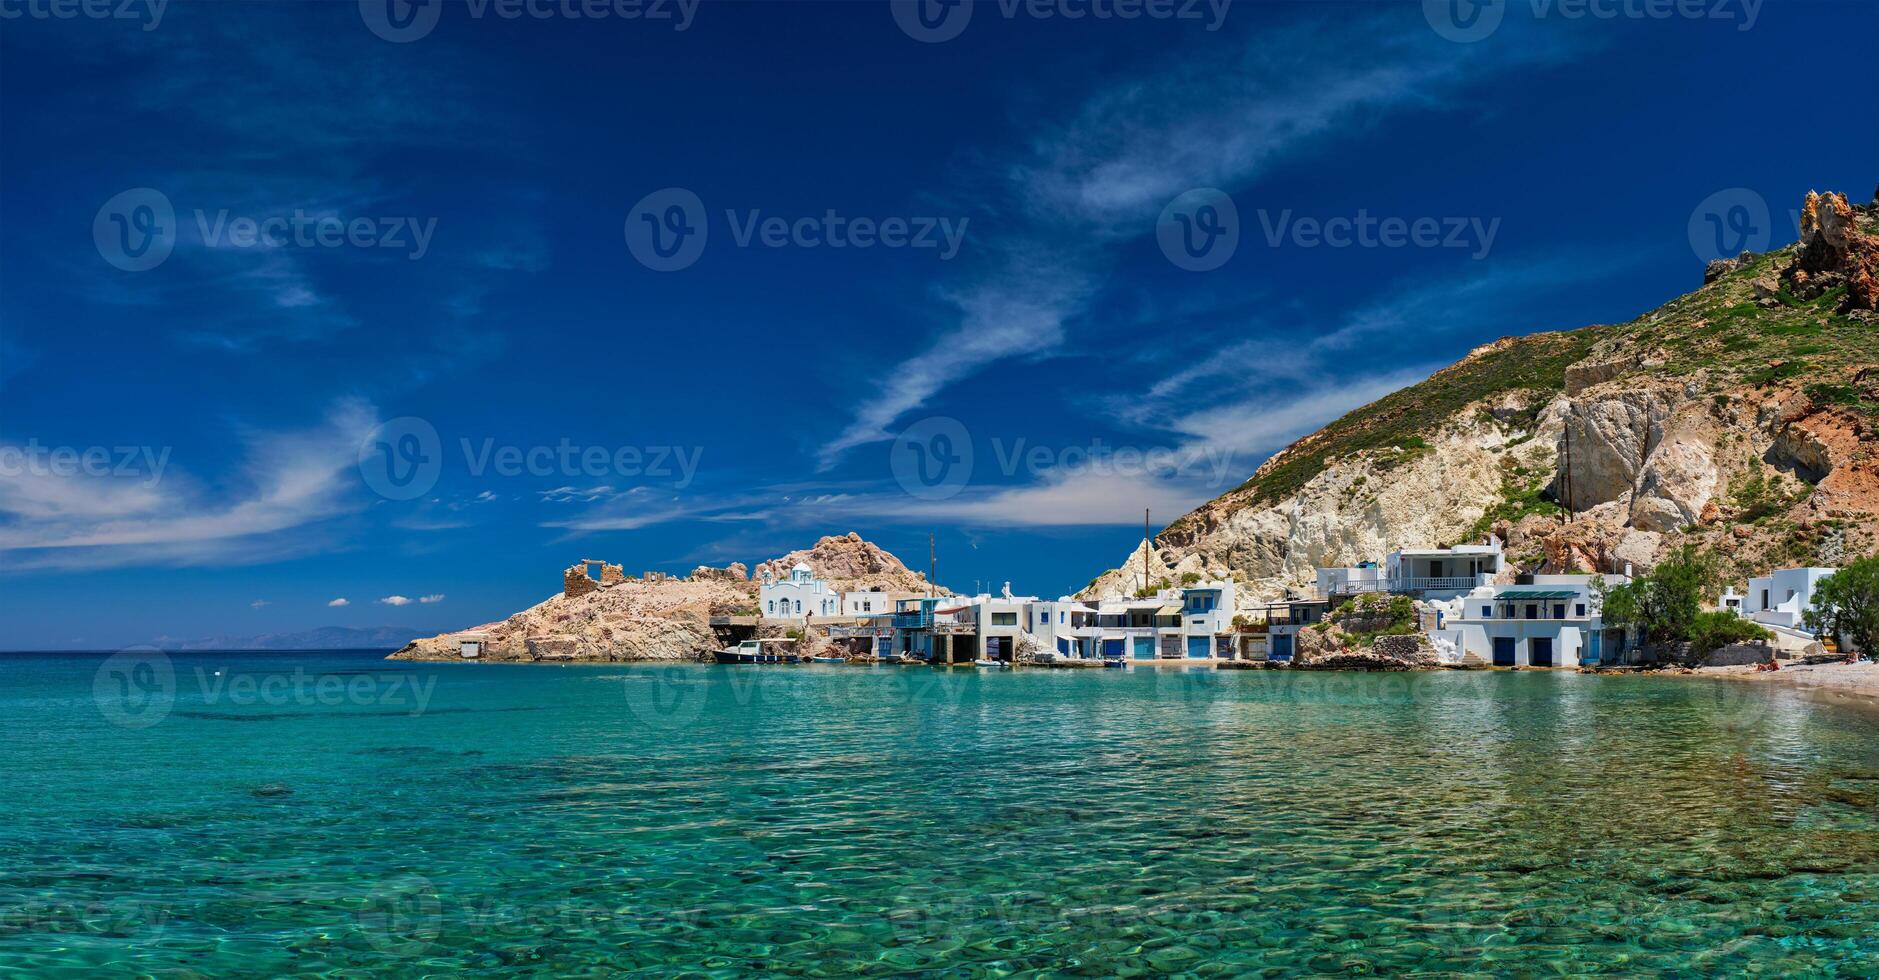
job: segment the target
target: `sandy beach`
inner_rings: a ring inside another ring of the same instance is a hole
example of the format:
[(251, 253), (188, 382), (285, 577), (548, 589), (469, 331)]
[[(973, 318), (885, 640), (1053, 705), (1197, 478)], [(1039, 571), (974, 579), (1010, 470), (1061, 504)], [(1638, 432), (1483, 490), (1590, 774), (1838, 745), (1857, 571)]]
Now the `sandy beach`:
[(1853, 664), (1785, 665), (1778, 671), (1756, 671), (1752, 665), (1699, 668), (1690, 673), (1672, 672), (1680, 676), (1698, 676), (1718, 679), (1781, 685), (1831, 697), (1837, 701), (1852, 701), (1879, 708), (1879, 662), (1866, 661)]

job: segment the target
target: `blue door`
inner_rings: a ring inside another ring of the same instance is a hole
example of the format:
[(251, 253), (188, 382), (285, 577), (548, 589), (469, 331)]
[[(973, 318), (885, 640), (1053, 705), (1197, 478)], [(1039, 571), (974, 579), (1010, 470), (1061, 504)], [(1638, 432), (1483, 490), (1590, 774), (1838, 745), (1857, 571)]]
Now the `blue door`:
[(1133, 639), (1133, 658), (1137, 660), (1155, 660), (1154, 637), (1140, 636)]
[(1293, 634), (1286, 633), (1284, 634), (1272, 634), (1270, 638), (1269, 659), (1280, 661), (1288, 661), (1293, 658)]
[(1600, 661), (1600, 643), (1601, 637), (1599, 631), (1594, 630), (1587, 633), (1581, 655), (1580, 661), (1582, 665), (1597, 665)]
[(1516, 652), (1516, 640), (1511, 637), (1495, 637), (1493, 641), (1493, 648), (1492, 661), (1494, 666), (1501, 667), (1512, 667), (1517, 665)]
[(1208, 659), (1211, 655), (1211, 637), (1187, 637), (1187, 657), (1197, 659)]
[(1537, 637), (1529, 640), (1529, 662), (1531, 666), (1540, 667), (1554, 667), (1553, 648), (1552, 638), (1541, 638)]
[(1124, 654), (1124, 640), (1120, 638), (1105, 638), (1102, 642), (1102, 654), (1104, 659), (1120, 659)]

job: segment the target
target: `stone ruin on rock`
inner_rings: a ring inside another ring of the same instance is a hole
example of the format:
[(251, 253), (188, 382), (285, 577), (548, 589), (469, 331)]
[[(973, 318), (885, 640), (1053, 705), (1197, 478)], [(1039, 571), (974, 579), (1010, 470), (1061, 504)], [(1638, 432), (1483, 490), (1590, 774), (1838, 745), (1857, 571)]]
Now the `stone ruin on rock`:
[[(603, 588), (609, 588), (626, 582), (623, 566), (593, 559), (582, 559), (564, 570), (564, 597), (573, 598), (588, 594)], [(590, 573), (591, 568), (596, 565), (600, 567), (598, 581)]]

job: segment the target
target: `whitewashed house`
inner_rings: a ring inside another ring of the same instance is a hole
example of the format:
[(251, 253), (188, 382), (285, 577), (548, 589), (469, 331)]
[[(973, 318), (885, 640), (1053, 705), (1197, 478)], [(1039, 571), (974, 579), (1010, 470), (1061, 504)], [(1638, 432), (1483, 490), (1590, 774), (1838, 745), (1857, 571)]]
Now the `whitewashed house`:
[(1815, 642), (1818, 638), (1806, 625), (1805, 619), (1812, 606), (1815, 589), (1822, 580), (1832, 575), (1838, 569), (1822, 567), (1799, 567), (1775, 570), (1766, 576), (1749, 578), (1745, 593), (1737, 597), (1730, 589), (1720, 599), (1718, 608), (1731, 609), (1773, 632), (1775, 647), (1791, 652), (1801, 650)]
[(1485, 544), (1458, 545), (1450, 548), (1405, 549), (1390, 553), (1381, 565), (1373, 562), (1355, 566), (1317, 569), (1316, 595), (1326, 598), (1347, 596), (1368, 592), (1414, 595), (1426, 599), (1449, 599), (1468, 594), (1478, 587), (1490, 585), (1506, 569), (1502, 541), (1491, 535)]
[(799, 563), (791, 569), (788, 580), (778, 582), (766, 571), (761, 580), (759, 592), (760, 614), (765, 618), (802, 622), (810, 617), (833, 617), (841, 614), (841, 597), (831, 590), (827, 582), (816, 577), (808, 564)]
[(1599, 598), (1593, 583), (1602, 577), (1609, 588), (1628, 582), (1625, 576), (1569, 575), (1534, 575), (1530, 584), (1506, 586), (1480, 585), (1467, 594), (1442, 603), (1439, 627), (1428, 634), (1438, 649), (1455, 649), (1461, 662), (1506, 667), (1568, 667), (1610, 660), (1617, 652), (1620, 631), (1604, 629)]

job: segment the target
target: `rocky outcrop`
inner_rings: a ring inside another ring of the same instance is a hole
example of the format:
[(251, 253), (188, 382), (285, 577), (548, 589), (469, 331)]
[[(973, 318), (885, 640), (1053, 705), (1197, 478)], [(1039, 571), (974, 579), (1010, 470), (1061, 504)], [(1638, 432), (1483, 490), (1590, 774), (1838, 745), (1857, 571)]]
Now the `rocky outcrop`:
[[(459, 660), (461, 643), (468, 638), (480, 644), (479, 660), (502, 662), (592, 662), (686, 660), (722, 647), (709, 625), (710, 615), (735, 613), (755, 606), (749, 584), (666, 580), (649, 582), (627, 579), (605, 586), (586, 576), (583, 565), (576, 565), (566, 573), (567, 590), (504, 620), (467, 630), (413, 641), (392, 655), (391, 660)], [(588, 587), (580, 590), (571, 576), (577, 569)]]
[(1503, 538), (1512, 565), (1529, 572), (1646, 572), (1671, 548), (1687, 541), (1718, 551), (1735, 574), (1879, 549), (1879, 447), (1866, 422), (1879, 400), (1879, 314), (1872, 311), (1871, 278), (1879, 272), (1879, 205), (1852, 206), (1840, 195), (1809, 195), (1801, 244), (1711, 264), (1703, 287), (1625, 324), (1500, 339), (1424, 381), (1350, 413), (1272, 456), (1241, 486), (1179, 518), (1154, 539), (1152, 559), (1139, 547), (1122, 568), (1099, 576), (1085, 594), (1135, 592), (1145, 564), (1150, 576), (1187, 570), (1238, 579), (1242, 606), (1308, 589), (1316, 567), (1376, 561), (1398, 548), (1448, 545), (1493, 533)]
[(734, 562), (723, 568), (702, 565), (695, 567), (689, 577), (694, 580), (707, 581), (743, 582), (748, 580), (749, 576), (747, 566), (740, 562)]
[[(911, 570), (891, 553), (865, 540), (857, 533), (851, 532), (845, 535), (823, 537), (810, 549), (794, 551), (756, 566), (754, 574), (759, 580), (766, 574), (778, 580), (786, 579), (795, 564), (806, 562), (819, 578), (827, 580), (836, 591), (922, 592), (928, 588), (925, 575)], [(952, 594), (943, 588), (935, 588), (936, 594)]]
[(1837, 287), (1846, 287), (1847, 293), (1843, 309), (1879, 310), (1879, 232), (1875, 232), (1875, 207), (1856, 208), (1842, 194), (1809, 192), (1801, 212), (1801, 248), (1795, 262), (1782, 273), (1782, 280), (1796, 297), (1808, 300)]

